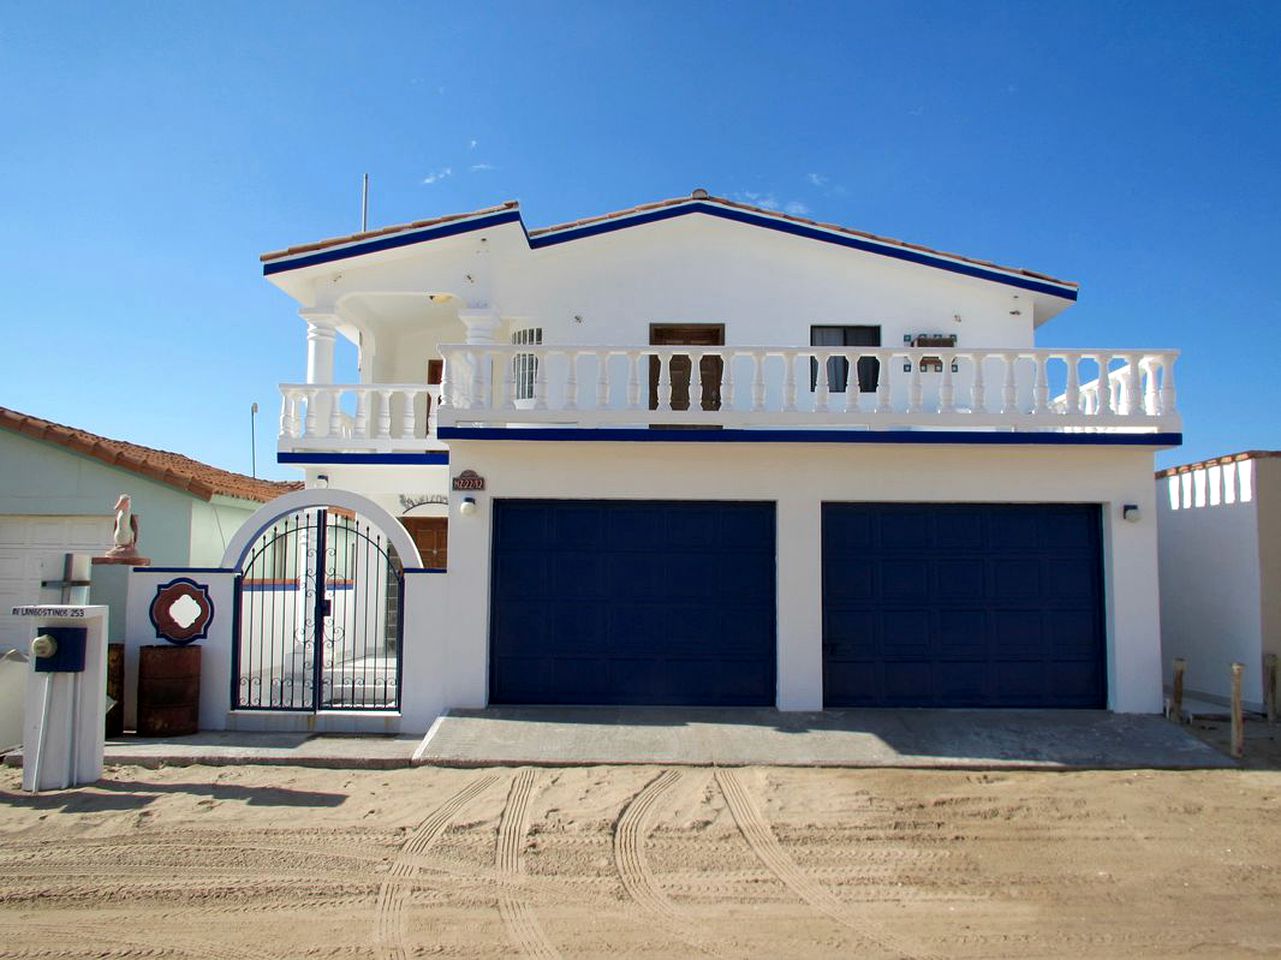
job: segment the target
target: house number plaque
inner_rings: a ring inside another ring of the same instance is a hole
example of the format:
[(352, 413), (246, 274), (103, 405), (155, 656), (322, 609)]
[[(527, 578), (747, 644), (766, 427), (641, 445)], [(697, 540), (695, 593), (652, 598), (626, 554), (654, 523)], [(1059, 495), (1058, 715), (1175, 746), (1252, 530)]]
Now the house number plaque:
[(463, 471), (458, 475), (453, 478), (453, 490), (458, 491), (479, 491), (485, 489), (485, 480), (473, 470), (468, 469)]

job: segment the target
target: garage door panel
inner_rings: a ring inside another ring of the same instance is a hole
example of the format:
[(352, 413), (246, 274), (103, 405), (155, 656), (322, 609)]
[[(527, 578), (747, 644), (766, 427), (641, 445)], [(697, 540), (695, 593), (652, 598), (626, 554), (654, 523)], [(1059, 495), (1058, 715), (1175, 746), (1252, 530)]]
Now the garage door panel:
[(884, 560), (880, 567), (880, 587), (879, 592), (882, 599), (889, 601), (910, 600), (919, 597), (927, 591), (930, 578), (930, 561), (926, 559), (914, 559), (906, 560), (897, 558)]
[(988, 567), (991, 579), (990, 597), (996, 601), (1038, 600), (1042, 595), (1042, 578), (1040, 574), (1039, 563), (1035, 558), (1021, 558), (1016, 560), (998, 561), (991, 561)]
[(871, 559), (860, 556), (853, 557), (842, 555), (840, 558), (839, 573), (835, 573), (835, 564), (831, 568), (834, 572), (830, 575), (825, 564), (823, 592), (829, 603), (836, 604), (845, 601), (862, 601), (870, 599), (874, 594), (876, 579), (876, 563)]
[[(823, 505), (823, 641), (825, 703), (830, 706), (1032, 706), (1103, 707), (1106, 701), (1105, 648), (1102, 615), (1102, 574), (1099, 508), (1095, 505), (979, 504), (850, 504)], [(852, 535), (867, 541), (852, 550)]]
[(902, 658), (917, 659), (929, 656), (932, 650), (934, 633), (931, 622), (931, 613), (928, 608), (888, 610), (881, 616), (880, 631), (880, 654), (887, 658)]
[(986, 595), (986, 573), (982, 559), (968, 559), (955, 561), (939, 560), (933, 564), (937, 597), (944, 602), (970, 602), (981, 601)]
[(988, 649), (986, 640), (987, 624), (986, 611), (974, 609), (942, 609), (937, 612), (938, 655), (947, 658), (963, 658), (986, 657)]
[[(490, 698), (492, 703), (769, 705), (774, 702), (776, 644), (773, 504), (606, 501), (500, 501), (495, 501)], [(536, 578), (517, 574), (514, 567), (527, 561), (549, 566), (553, 573), (542, 580), (546, 630), (522, 630), (518, 618), (510, 615)], [(515, 517), (524, 539), (514, 542), (508, 525)], [(509, 673), (536, 665), (529, 677), (513, 678)]]

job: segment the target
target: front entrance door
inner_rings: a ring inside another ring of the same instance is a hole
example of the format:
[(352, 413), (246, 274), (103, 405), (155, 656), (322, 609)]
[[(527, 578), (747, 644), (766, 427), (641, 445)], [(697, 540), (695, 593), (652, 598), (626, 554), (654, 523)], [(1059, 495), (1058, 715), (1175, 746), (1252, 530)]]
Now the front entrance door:
[[(650, 324), (650, 345), (724, 346), (724, 324)], [(704, 356), (700, 362), (700, 377), (702, 388), (701, 409), (711, 411), (720, 410), (723, 361), (721, 356)], [(688, 411), (690, 404), (691, 361), (689, 357), (677, 355), (670, 360), (671, 410)], [(660, 360), (653, 356), (650, 364), (649, 409), (658, 410), (658, 387), (660, 371)]]
[(448, 518), (443, 517), (401, 517), (400, 519), (416, 545), (425, 568), (442, 570), (447, 569)]

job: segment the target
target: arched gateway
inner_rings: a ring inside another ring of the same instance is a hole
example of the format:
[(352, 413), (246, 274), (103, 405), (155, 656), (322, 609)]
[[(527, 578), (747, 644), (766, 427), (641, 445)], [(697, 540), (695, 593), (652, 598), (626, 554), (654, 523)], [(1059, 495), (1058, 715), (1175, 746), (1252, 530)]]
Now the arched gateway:
[(246, 522), (225, 551), (223, 567), (236, 570), (231, 702), (233, 709), (317, 712), (325, 710), (396, 711), (400, 706), (405, 567), (420, 567), (419, 554), (408, 534), (395, 518), (369, 500), (346, 490), (297, 490), (265, 505)]

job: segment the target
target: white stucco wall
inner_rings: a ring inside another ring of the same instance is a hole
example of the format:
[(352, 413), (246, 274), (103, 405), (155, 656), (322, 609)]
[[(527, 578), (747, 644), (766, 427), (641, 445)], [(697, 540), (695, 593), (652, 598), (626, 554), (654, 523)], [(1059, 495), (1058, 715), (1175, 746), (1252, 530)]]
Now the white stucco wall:
[[(957, 334), (959, 347), (1032, 347), (1034, 324), (1068, 305), (1068, 301), (938, 269), (706, 215), (694, 214), (532, 250), (518, 225), (511, 224), (275, 275), (270, 278), (306, 307), (332, 311), (343, 319), (338, 330), (353, 342), (363, 339), (362, 377), (383, 382), (422, 382), (427, 358), (437, 356), (436, 345), (464, 340), (458, 308), (483, 304), (503, 320), (496, 337), (506, 343), (513, 329), (538, 325), (547, 344), (648, 344), (650, 324), (724, 324), (726, 345), (809, 345), (811, 325), (880, 325), (884, 347), (902, 346), (904, 334)], [(433, 304), (428, 294), (450, 296)]]
[(1226, 704), (1231, 693), (1231, 662), (1243, 663), (1243, 697), (1249, 707), (1259, 709), (1262, 699), (1262, 657), (1265, 652), (1280, 652), (1277, 632), (1281, 622), (1281, 465), (1276, 459), (1252, 459), (1194, 470), (1156, 481), (1158, 513), (1162, 645), (1165, 683), (1169, 684), (1174, 657), (1187, 659), (1186, 694)]
[[(767, 500), (777, 502), (778, 544), (778, 707), (791, 710), (822, 708), (820, 505), (825, 501), (914, 502), (1061, 502), (1102, 504), (1109, 706), (1119, 712), (1157, 712), (1162, 708), (1154, 492), (1151, 481), (1152, 453), (1145, 448), (870, 445), (745, 443), (453, 442), (451, 472), (472, 468), (487, 479), (475, 516), (460, 516), (461, 494), (452, 495), (450, 525), (448, 705), (481, 707), (486, 702), (492, 500), (502, 497)], [(1147, 518), (1138, 524), (1120, 521), (1121, 505), (1137, 503)]]

